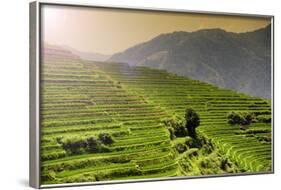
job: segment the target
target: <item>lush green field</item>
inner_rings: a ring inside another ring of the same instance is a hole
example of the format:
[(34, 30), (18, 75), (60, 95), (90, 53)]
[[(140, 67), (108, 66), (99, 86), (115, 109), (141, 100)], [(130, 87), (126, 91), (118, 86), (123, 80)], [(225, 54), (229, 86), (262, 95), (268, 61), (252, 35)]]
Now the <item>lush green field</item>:
[[(237, 126), (231, 126), (227, 123), (226, 114), (230, 111), (248, 111), (262, 116), (271, 114), (270, 102), (266, 100), (249, 96), (220, 88), (201, 82), (192, 80), (162, 71), (150, 69), (145, 67), (130, 67), (126, 64), (116, 63), (108, 63), (86, 62), (66, 51), (57, 49), (45, 49), (41, 72), (41, 132), (42, 136), (41, 141), (41, 179), (43, 184), (98, 181), (124, 179), (131, 179), (154, 178), (189, 175), (198, 175), (222, 173), (247, 172), (262, 172), (271, 170), (271, 123), (253, 123), (246, 130), (242, 130)], [(171, 139), (167, 128), (163, 123), (163, 119), (169, 118), (176, 114), (182, 117), (187, 106), (192, 107), (200, 114), (201, 124), (198, 128), (198, 132), (205, 142), (204, 148), (198, 149), (191, 148), (179, 153), (175, 149), (175, 144), (187, 140), (183, 138)], [(112, 137), (114, 143), (102, 144), (99, 150), (88, 149), (91, 136), (98, 139), (100, 134), (106, 133)], [(75, 142), (78, 151), (74, 151), (67, 148), (67, 142)], [(220, 164), (227, 159), (228, 170)], [(219, 163), (208, 166), (213, 161)], [(211, 149), (207, 154), (205, 149)]]

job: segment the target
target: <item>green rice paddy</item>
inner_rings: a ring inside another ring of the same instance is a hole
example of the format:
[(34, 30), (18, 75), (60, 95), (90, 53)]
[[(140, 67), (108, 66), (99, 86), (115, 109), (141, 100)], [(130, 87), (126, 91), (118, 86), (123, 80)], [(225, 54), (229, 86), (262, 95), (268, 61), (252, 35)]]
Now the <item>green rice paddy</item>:
[[(231, 111), (242, 111), (253, 112), (257, 115), (271, 116), (271, 102), (267, 100), (250, 96), (172, 74), (165, 71), (152, 69), (145, 67), (131, 67), (124, 63), (91, 62), (82, 60), (67, 51), (45, 49), (44, 58), (41, 68), (41, 103), (40, 107), (41, 123), (41, 180), (43, 184), (51, 184), (81, 182), (88, 182), (127, 179), (157, 178), (190, 175), (244, 172), (266, 172), (271, 171), (272, 163), (271, 123), (253, 123), (246, 130), (242, 130), (237, 126), (232, 126), (227, 123), (226, 114)], [(201, 166), (205, 154), (198, 153), (194, 156), (182, 158), (184, 154), (189, 154), (192, 150), (180, 154), (175, 152), (174, 144), (182, 139), (171, 140), (167, 129), (162, 120), (171, 117), (175, 114), (183, 117), (184, 111), (187, 107), (193, 107), (199, 114), (202, 122), (196, 131), (208, 141), (208, 145), (213, 146), (213, 152), (208, 154), (208, 159), (219, 157), (225, 157), (237, 169), (233, 170), (220, 169), (216, 170), (207, 170), (218, 166)], [(78, 154), (71, 154), (63, 146), (63, 141), (69, 139), (86, 139), (92, 137), (98, 138), (100, 133), (109, 133), (115, 142), (106, 146), (108, 151), (94, 153), (85, 151)]]

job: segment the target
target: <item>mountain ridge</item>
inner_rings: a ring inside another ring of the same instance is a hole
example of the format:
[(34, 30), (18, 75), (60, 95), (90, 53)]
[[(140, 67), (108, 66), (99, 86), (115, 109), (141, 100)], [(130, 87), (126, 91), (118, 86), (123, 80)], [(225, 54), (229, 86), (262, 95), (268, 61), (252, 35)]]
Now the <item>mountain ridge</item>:
[(170, 33), (162, 34), (146, 42), (134, 46), (122, 52), (113, 55), (107, 60), (117, 62), (125, 62), (132, 66), (147, 66), (152, 68), (161, 69), (194, 79), (214, 84), (221, 87), (230, 89), (256, 96), (267, 98), (271, 98), (271, 24), (265, 27), (251, 32), (238, 33), (228, 32), (222, 29), (207, 29), (191, 32), (178, 31)]
[(107, 55), (99, 53), (93, 52), (87, 52), (78, 50), (69, 46), (63, 46), (63, 48), (68, 50), (74, 54), (79, 56), (81, 58), (85, 60), (98, 61), (104, 61), (110, 58), (111, 55)]

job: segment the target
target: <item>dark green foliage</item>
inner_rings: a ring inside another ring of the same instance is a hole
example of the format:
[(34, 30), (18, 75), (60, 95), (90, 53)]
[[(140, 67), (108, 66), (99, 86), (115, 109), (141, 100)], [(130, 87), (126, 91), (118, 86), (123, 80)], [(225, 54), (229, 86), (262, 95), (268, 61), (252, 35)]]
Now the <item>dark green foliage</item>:
[(180, 137), (188, 136), (186, 135), (188, 134), (186, 128), (182, 125), (178, 123), (175, 125), (174, 124), (174, 128), (173, 126), (175, 132), (175, 136)]
[(102, 152), (102, 144), (99, 140), (94, 137), (91, 137), (86, 139), (87, 145), (87, 150), (92, 153), (95, 153)]
[(95, 138), (97, 137), (81, 138), (73, 138), (62, 140), (61, 139), (62, 145), (62, 147), (70, 154), (82, 154), (87, 152), (88, 153), (93, 153), (110, 152), (110, 149), (104, 144), (109, 144), (113, 143), (113, 140), (109, 134), (108, 134), (103, 133), (99, 135), (99, 139)]
[[(184, 126), (184, 122), (181, 118), (177, 116), (173, 116), (173, 118), (166, 119), (163, 121), (166, 126), (168, 127), (168, 129), (171, 135), (170, 136), (170, 137), (174, 135), (177, 137), (183, 137), (187, 135), (187, 131), (185, 127)], [(169, 129), (169, 128), (173, 128), (171, 129)]]
[(105, 133), (100, 133), (98, 137), (99, 137), (99, 139), (102, 143), (107, 144), (105, 145), (112, 144), (114, 142), (111, 136), (109, 135), (111, 134)]
[(205, 143), (206, 145), (206, 142), (204, 138), (200, 136), (197, 136), (197, 138), (193, 138), (189, 136), (187, 138), (186, 136), (185, 143), (189, 148), (201, 148)]
[(189, 148), (191, 148), (196, 147), (194, 145), (193, 138), (192, 138), (188, 136), (187, 138), (186, 136), (185, 143)]
[(228, 123), (233, 125), (235, 124), (244, 125), (248, 125), (252, 123), (256, 122), (256, 115), (254, 113), (250, 112), (231, 112), (227, 114)]
[(245, 120), (245, 124), (243, 125), (248, 125), (257, 121), (256, 119), (256, 115), (254, 113), (250, 112), (248, 113), (247, 111), (244, 115)]
[(187, 108), (185, 111), (186, 128), (187, 128), (189, 136), (194, 137), (192, 138), (196, 137), (196, 129), (200, 124), (200, 119), (199, 115), (195, 110), (191, 108)]
[(62, 143), (63, 148), (67, 151), (72, 154), (82, 154), (85, 150), (85, 149), (87, 146), (87, 141), (83, 139), (75, 138), (71, 139), (67, 139), (64, 141)]
[(240, 124), (244, 122), (245, 122), (245, 118), (238, 112), (231, 112), (227, 114), (228, 123), (231, 124)]
[(86, 151), (92, 153), (110, 152), (110, 149), (106, 146), (99, 140), (94, 137), (91, 137), (86, 139), (87, 146)]

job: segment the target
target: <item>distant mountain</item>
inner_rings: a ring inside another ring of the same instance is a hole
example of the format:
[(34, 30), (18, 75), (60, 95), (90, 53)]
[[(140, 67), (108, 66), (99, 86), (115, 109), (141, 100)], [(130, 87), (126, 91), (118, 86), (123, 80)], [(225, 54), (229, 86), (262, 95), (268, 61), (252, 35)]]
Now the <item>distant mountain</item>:
[(163, 69), (180, 75), (207, 82), (226, 88), (249, 94), (255, 96), (267, 98), (271, 98), (271, 25), (255, 31), (243, 33), (235, 33), (227, 32), (221, 29), (207, 29), (194, 32), (175, 32), (166, 34), (162, 34), (147, 42), (139, 44), (128, 49), (123, 52), (115, 54), (110, 57), (109, 61), (120, 62), (125, 62), (133, 66), (146, 66), (158, 69)]
[(69, 50), (70, 51), (74, 54), (79, 56), (80, 58), (85, 60), (100, 61), (104, 61), (110, 58), (111, 55), (106, 55), (98, 53), (94, 53), (88, 52), (79, 51), (73, 48), (68, 46), (64, 46), (64, 48)]

